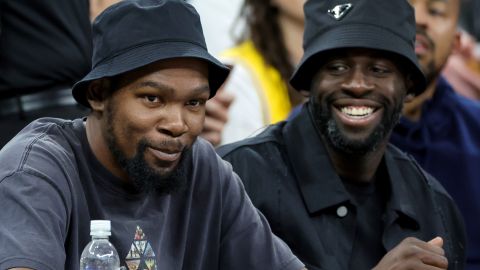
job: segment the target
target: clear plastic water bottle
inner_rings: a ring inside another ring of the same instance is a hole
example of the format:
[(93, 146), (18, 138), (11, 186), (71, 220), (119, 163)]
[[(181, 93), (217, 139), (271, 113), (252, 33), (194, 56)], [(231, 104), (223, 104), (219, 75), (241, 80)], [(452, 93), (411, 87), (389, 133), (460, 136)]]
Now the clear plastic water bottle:
[(111, 234), (111, 225), (110, 220), (92, 220), (90, 226), (90, 234), (92, 238), (91, 242), (87, 244), (82, 253), (80, 261), (80, 270), (116, 270), (120, 269), (120, 262), (118, 254), (114, 246), (109, 241), (109, 237)]

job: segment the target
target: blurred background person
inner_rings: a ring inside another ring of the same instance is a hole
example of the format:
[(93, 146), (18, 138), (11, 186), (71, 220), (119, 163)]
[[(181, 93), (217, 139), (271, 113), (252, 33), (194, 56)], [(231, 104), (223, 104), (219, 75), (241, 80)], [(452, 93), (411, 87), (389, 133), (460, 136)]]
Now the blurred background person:
[(45, 0), (39, 1), (17, 0), (0, 0), (0, 149), (25, 126), (34, 119), (47, 116), (69, 118), (73, 119), (87, 114), (87, 110), (76, 104), (71, 95), (71, 86), (88, 72), (90, 68), (92, 50), (88, 0)]
[(238, 16), (244, 0), (186, 0), (195, 7), (201, 16), (201, 20), (205, 37), (209, 51), (213, 54), (219, 56), (221, 52), (236, 45), (236, 38), (240, 35), (244, 25), (244, 18)]
[(480, 45), (478, 41), (480, 38), (480, 22), (478, 12), (480, 9), (480, 0), (461, 0), (462, 5), (459, 18), (460, 38), (460, 46), (454, 48), (443, 70), (444, 76), (458, 93), (468, 98), (476, 100), (480, 100)]
[(402, 118), (394, 130), (391, 138), (391, 142), (406, 152), (411, 154), (425, 170), (437, 178), (454, 199), (464, 217), (467, 231), (467, 270), (480, 269), (480, 189), (480, 103), (466, 98), (457, 94), (449, 83), (441, 74), (443, 68), (452, 50), (458, 50), (460, 45), (460, 34), (456, 32), (460, 6), (460, 0), (408, 0), (414, 6), (417, 25), (416, 46), (416, 53), (423, 70), (427, 78), (427, 90), (405, 105)]
[[(210, 122), (217, 121), (217, 136), (206, 137), (214, 144), (232, 142), (248, 136), (266, 125), (285, 120), (293, 107), (304, 102), (305, 98), (289, 86), (288, 81), (295, 65), (297, 64), (302, 55), (302, 38), (304, 26), (303, 4), (306, 0), (269, 0), (263, 1), (245, 0), (240, 12), (240, 20), (245, 22), (245, 28), (239, 40), (238, 45), (222, 53), (223, 61), (231, 65), (233, 69), (223, 91), (206, 105), (217, 107), (214, 112), (207, 113), (206, 126)], [(229, 93), (231, 105), (223, 100), (217, 101)], [(225, 119), (224, 126), (221, 121)]]

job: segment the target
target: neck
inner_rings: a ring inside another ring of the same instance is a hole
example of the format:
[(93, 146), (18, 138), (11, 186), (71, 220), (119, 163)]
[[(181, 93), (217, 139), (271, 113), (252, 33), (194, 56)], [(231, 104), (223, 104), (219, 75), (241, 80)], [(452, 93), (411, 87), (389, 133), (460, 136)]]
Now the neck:
[(282, 40), (286, 47), (289, 57), (290, 62), (292, 66), (296, 66), (300, 60), (303, 54), (303, 50), (302, 46), (304, 27), (304, 22), (283, 13), (279, 13), (278, 17), (280, 28), (282, 32)]
[(364, 183), (369, 183), (374, 181), (375, 175), (382, 160), (386, 148), (387, 142), (382, 143), (375, 151), (367, 154), (361, 155), (349, 154), (337, 151), (327, 144), (327, 150), (336, 172), (342, 179), (345, 179), (351, 182)]
[(405, 117), (411, 121), (415, 122), (419, 121), (422, 115), (422, 107), (425, 102), (431, 99), (435, 91), (438, 79), (439, 78), (436, 79), (431, 81), (424, 92), (405, 104), (402, 112), (404, 117)]
[[(288, 61), (290, 62), (291, 66), (295, 67), (300, 61), (303, 54), (303, 50), (302, 45), (304, 26), (304, 22), (282, 13), (280, 13), (278, 18), (280, 26), (282, 33), (282, 40), (285, 45), (287, 51), (288, 57)], [(296, 90), (291, 87), (288, 87), (288, 91), (290, 100), (292, 107), (294, 107), (305, 102), (306, 98), (303, 96)]]
[(114, 175), (119, 178), (126, 182), (128, 181), (128, 176), (118, 163), (108, 147), (107, 141), (104, 135), (104, 129), (99, 118), (94, 114), (96, 113), (91, 113), (87, 118), (86, 125), (86, 129), (87, 139), (90, 147), (93, 153), (99, 162)]

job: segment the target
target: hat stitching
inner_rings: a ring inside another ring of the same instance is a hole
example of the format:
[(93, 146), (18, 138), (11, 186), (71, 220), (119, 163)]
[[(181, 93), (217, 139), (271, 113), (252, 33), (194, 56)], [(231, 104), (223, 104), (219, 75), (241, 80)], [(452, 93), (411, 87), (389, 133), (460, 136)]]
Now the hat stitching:
[(178, 39), (164, 39), (162, 40), (158, 40), (146, 42), (134, 45), (126, 48), (119, 51), (115, 54), (111, 56), (104, 58), (95, 64), (93, 67), (94, 68), (116, 57), (134, 49), (148, 45), (153, 44), (159, 44), (169, 42), (177, 42), (188, 43), (199, 46), (203, 49), (208, 50), (205, 46), (200, 43), (188, 40)]

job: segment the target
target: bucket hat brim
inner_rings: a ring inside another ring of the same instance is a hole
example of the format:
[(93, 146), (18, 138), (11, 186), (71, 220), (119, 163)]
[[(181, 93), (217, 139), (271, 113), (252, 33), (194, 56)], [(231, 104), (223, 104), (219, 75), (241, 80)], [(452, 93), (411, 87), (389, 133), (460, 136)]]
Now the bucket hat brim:
[(408, 44), (405, 40), (389, 31), (377, 26), (365, 24), (353, 24), (331, 29), (325, 33), (317, 34), (309, 43), (300, 62), (290, 80), (290, 84), (297, 90), (310, 90), (312, 79), (320, 67), (319, 63), (328, 53), (338, 49), (359, 48), (371, 49), (394, 53), (405, 59), (412, 76), (414, 84), (414, 94), (418, 94), (424, 91), (426, 86), (426, 82), (413, 49), (414, 44)]
[(85, 106), (90, 107), (86, 97), (86, 90), (92, 81), (102, 78), (116, 76), (142, 67), (161, 60), (165, 60), (175, 58), (196, 58), (204, 60), (208, 63), (208, 77), (210, 89), (210, 98), (214, 96), (216, 92), (225, 81), (229, 74), (230, 69), (208, 53), (206, 49), (202, 46), (191, 42), (178, 40), (167, 40), (169, 41), (151, 42), (130, 48), (112, 57), (106, 59), (99, 63), (80, 81), (75, 84), (72, 89), (72, 93), (77, 102)]

